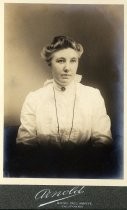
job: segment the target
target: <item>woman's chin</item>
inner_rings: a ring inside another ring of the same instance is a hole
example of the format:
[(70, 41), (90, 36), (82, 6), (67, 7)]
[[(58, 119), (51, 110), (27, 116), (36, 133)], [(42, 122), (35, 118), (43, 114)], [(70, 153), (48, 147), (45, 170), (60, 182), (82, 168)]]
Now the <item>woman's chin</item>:
[(63, 86), (67, 86), (73, 81), (71, 80), (63, 79), (63, 80), (57, 82), (59, 85)]

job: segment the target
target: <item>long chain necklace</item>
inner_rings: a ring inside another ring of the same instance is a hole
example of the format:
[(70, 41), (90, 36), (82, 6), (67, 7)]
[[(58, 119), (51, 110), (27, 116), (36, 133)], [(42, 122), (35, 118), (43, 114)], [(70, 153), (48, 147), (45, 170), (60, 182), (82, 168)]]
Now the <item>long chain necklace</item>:
[[(55, 90), (53, 85), (54, 98), (55, 104), (56, 115), (58, 130), (58, 134), (60, 142), (62, 142), (62, 137), (60, 133), (60, 128), (58, 114), (57, 106), (56, 95)], [(71, 128), (69, 133), (68, 140), (69, 142), (71, 135), (72, 131), (74, 122), (75, 106), (76, 100), (76, 89), (75, 92), (74, 100), (73, 109), (73, 113), (72, 117)]]

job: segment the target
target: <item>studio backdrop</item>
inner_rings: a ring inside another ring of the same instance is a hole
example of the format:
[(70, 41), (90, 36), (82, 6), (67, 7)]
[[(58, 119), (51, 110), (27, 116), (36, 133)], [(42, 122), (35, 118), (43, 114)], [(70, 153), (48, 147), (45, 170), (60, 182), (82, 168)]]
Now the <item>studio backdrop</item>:
[(99, 89), (105, 100), (107, 111), (111, 119), (112, 127), (112, 133), (114, 141), (117, 146), (120, 161), (118, 166), (122, 168), (119, 171), (119, 177), (121, 177), (123, 173), (123, 158), (122, 160), (123, 152), (123, 71), (124, 33), (124, 15), (123, 13), (124, 9), (122, 5), (93, 5), (51, 4), (11, 4), (5, 3), (5, 16), (4, 20), (5, 26), (5, 69), (4, 67), (5, 75), (5, 128), (20, 125), (20, 114), (23, 103), (27, 94), (30, 92), (42, 87), (45, 80), (51, 78), (51, 73), (50, 69), (42, 59), (40, 53), (42, 48), (51, 41), (54, 36), (61, 35), (66, 35), (71, 37), (75, 40), (83, 45), (84, 49), (84, 53), (80, 61), (78, 71), (83, 77), (82, 84), (92, 86)]

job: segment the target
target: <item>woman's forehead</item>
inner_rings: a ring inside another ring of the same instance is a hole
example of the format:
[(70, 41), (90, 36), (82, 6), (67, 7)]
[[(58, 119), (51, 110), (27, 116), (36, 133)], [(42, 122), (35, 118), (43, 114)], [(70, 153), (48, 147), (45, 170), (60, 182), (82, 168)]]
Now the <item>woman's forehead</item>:
[(65, 58), (70, 58), (74, 57), (77, 58), (78, 56), (78, 55), (77, 51), (71, 48), (65, 48), (67, 49), (62, 49), (53, 53), (53, 57), (56, 58), (62, 57)]

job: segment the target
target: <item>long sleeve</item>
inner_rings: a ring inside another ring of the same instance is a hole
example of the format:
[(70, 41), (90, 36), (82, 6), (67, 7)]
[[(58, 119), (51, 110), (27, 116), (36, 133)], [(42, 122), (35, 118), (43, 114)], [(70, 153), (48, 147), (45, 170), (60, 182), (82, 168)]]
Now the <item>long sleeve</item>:
[(37, 141), (35, 140), (37, 136), (36, 133), (36, 124), (35, 107), (35, 99), (33, 97), (32, 93), (29, 93), (27, 97), (26, 98), (21, 111), (21, 116), (20, 118), (21, 122), (21, 126), (20, 126), (18, 131), (17, 140), (16, 138), (17, 143), (32, 144), (33, 144), (34, 141)]
[(92, 139), (94, 142), (95, 143), (110, 144), (112, 141), (111, 130), (111, 124), (109, 116), (107, 114), (103, 97), (101, 95), (99, 90), (96, 90), (94, 97), (93, 107), (93, 111), (92, 126)]

